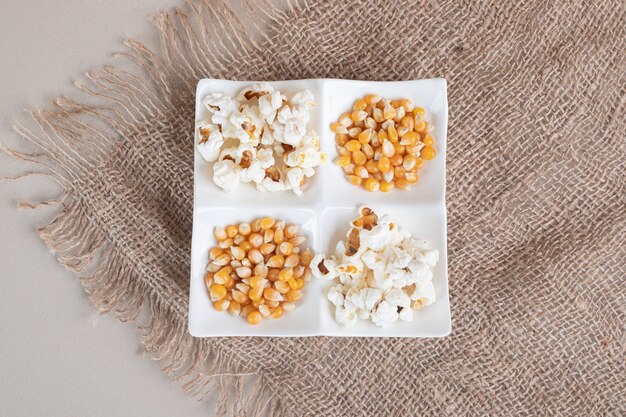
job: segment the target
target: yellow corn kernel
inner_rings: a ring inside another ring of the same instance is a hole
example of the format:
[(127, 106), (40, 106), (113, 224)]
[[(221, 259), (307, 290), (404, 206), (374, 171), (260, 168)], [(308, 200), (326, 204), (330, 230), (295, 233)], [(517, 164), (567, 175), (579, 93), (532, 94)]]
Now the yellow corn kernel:
[(262, 286), (253, 286), (249, 292), (247, 296), (253, 301), (258, 300), (262, 297), (264, 289), (264, 287)]
[(361, 150), (367, 159), (369, 159), (373, 158), (374, 152), (374, 150), (370, 144), (363, 144)]
[(346, 155), (342, 155), (337, 158), (334, 162), (338, 165), (342, 167), (344, 167), (350, 164), (351, 162), (351, 158), (350, 154)]
[(214, 230), (214, 234), (215, 236), (218, 241), (222, 241), (228, 238), (227, 234), (224, 228), (220, 227), (216, 227)]
[(367, 101), (363, 99), (358, 99), (354, 102), (353, 107), (353, 109), (356, 110), (364, 110), (367, 106)]
[(213, 285), (213, 278), (214, 274), (210, 272), (207, 272), (204, 277), (204, 280), (206, 288), (210, 290), (211, 285)]
[(224, 311), (228, 309), (230, 304), (230, 301), (225, 299), (220, 299), (222, 300), (215, 301), (213, 304), (214, 308), (219, 311)]
[(255, 248), (259, 248), (263, 243), (263, 237), (261, 234), (257, 233), (253, 233), (249, 236), (248, 240), (254, 249)]
[(410, 189), (410, 183), (404, 178), (399, 178), (395, 180), (395, 186), (399, 188), (399, 189), (406, 190)]
[(400, 101), (400, 105), (403, 107), (408, 114), (414, 110), (414, 105), (412, 101), (408, 99), (404, 99)]
[(239, 316), (241, 311), (241, 304), (233, 300), (231, 301), (230, 302), (228, 308), (228, 312), (234, 316)]
[(289, 256), (293, 251), (293, 246), (291, 243), (287, 242), (282, 242), (278, 247), (278, 249), (279, 253), (285, 256)]
[(396, 128), (394, 127), (396, 126), (390, 125), (387, 130), (387, 134), (388, 138), (391, 142), (398, 142), (398, 134)]
[(358, 150), (352, 153), (352, 161), (353, 161), (355, 165), (363, 165), (367, 162), (367, 158), (364, 152), (360, 150)]
[(226, 295), (227, 291), (225, 286), (220, 284), (212, 284), (209, 290), (209, 294), (212, 301), (217, 301), (223, 299)]
[(271, 311), (269, 306), (262, 304), (263, 305), (259, 305), (258, 308), (259, 311), (263, 317), (267, 317), (269, 316)]
[(401, 137), (400, 144), (407, 146), (413, 145), (417, 143), (419, 140), (419, 134), (413, 131), (410, 131), (405, 134)]
[(296, 278), (292, 277), (287, 281), (287, 282), (291, 289), (296, 290), (298, 289), (298, 284)]
[(250, 251), (252, 248), (252, 246), (249, 241), (244, 241), (239, 244), (239, 247), (245, 251), (246, 252)]
[(275, 225), (276, 221), (271, 217), (265, 217), (261, 219), (260, 225), (263, 230), (267, 230), (271, 228)]
[(251, 225), (248, 223), (241, 223), (240, 225), (239, 223), (238, 230), (239, 234), (243, 236), (248, 236), (251, 232)]
[(391, 191), (394, 187), (394, 183), (392, 182), (383, 181), (380, 185), (380, 191), (385, 192), (387, 192)]
[(380, 143), (381, 141), (381, 144), (384, 140), (388, 139), (388, 134), (386, 130), (384, 129), (382, 129), (377, 132), (377, 137)]
[(348, 133), (346, 126), (339, 122), (334, 122), (336, 123), (332, 123), (330, 127), (333, 132), (337, 134), (344, 134)]
[(365, 144), (369, 143), (373, 134), (373, 130), (370, 128), (368, 128), (364, 130), (358, 135), (358, 139), (361, 144)]
[(422, 142), (427, 146), (433, 146), (434, 144), (434, 139), (432, 135), (428, 134), (427, 135), (426, 134), (422, 140)]
[(231, 289), (235, 284), (235, 282), (232, 276), (229, 275), (225, 281), (223, 285), (228, 289)]
[(260, 287), (264, 287), (264, 286), (267, 281), (266, 279), (261, 276), (255, 275), (249, 279), (249, 285), (253, 288)]
[(293, 277), (294, 272), (293, 268), (284, 268), (279, 272), (278, 276), (278, 280), (280, 281), (287, 282), (289, 279)]
[(421, 121), (416, 122), (414, 129), (417, 132), (422, 133), (426, 131), (427, 127), (427, 125), (425, 121), (423, 120), (419, 120)]
[(345, 134), (336, 134), (336, 141), (337, 145), (342, 146), (344, 146), (348, 139), (347, 135)]
[(280, 254), (277, 254), (273, 256), (267, 261), (266, 265), (271, 268), (279, 268), (283, 267), (284, 263), (284, 256)]
[(291, 288), (287, 282), (280, 281), (276, 281), (275, 283), (274, 281), (274, 287), (279, 293), (284, 294), (285, 294), (291, 290)]
[(350, 116), (351, 116), (350, 113), (345, 113), (340, 116), (338, 121), (344, 126), (347, 128), (351, 126), (353, 123)]
[(356, 139), (361, 132), (362, 132), (362, 128), (360, 127), (354, 127), (350, 129), (347, 131), (349, 137), (354, 138)]
[(425, 109), (421, 107), (417, 107), (413, 109), (413, 111), (414, 115), (418, 116), (422, 119), (424, 118), (425, 114)]
[(247, 302), (248, 298), (248, 296), (242, 292), (238, 290), (233, 290), (232, 292), (232, 296), (233, 300), (237, 302), (237, 303), (244, 304)]
[(241, 309), (241, 315), (245, 317), (253, 311), (257, 309), (252, 305), (251, 301), (250, 303), (243, 305)]
[(247, 316), (246, 318), (249, 324), (254, 325), (258, 324), (260, 323), (262, 319), (262, 315), (259, 311), (255, 309), (255, 310), (250, 312)]
[(272, 243), (264, 243), (259, 247), (259, 251), (260, 251), (262, 255), (268, 255), (274, 252), (276, 245)]
[(404, 159), (402, 166), (408, 171), (411, 170), (416, 167), (418, 158), (412, 155), (406, 155)]
[(368, 115), (368, 113), (362, 110), (356, 110), (352, 112), (350, 117), (352, 121), (356, 124), (363, 122)]
[(383, 116), (385, 120), (389, 120), (393, 119), (396, 115), (396, 109), (390, 104), (388, 104), (384, 107), (383, 112)]
[(226, 233), (228, 237), (233, 238), (238, 234), (238, 227), (234, 225), (228, 225), (226, 228)]
[(263, 293), (263, 297), (268, 300), (271, 301), (282, 301), (283, 299), (282, 295), (275, 289), (269, 287), (264, 289)]
[(348, 151), (353, 152), (360, 150), (361, 146), (361, 142), (360, 142), (357, 140), (351, 140), (346, 143), (345, 147)]
[[(369, 177), (369, 174), (365, 166), (356, 166), (353, 174), (361, 178), (365, 178), (365, 179)], [(359, 184), (354, 184), (357, 185), (361, 185)]]
[(308, 266), (310, 263), (314, 256), (311, 250), (310, 249), (306, 249), (302, 254), (300, 259), (302, 264), (306, 266)]
[(264, 259), (262, 254), (258, 249), (254, 248), (250, 249), (247, 255), (247, 256), (251, 263), (257, 264), (262, 263)]
[(379, 160), (377, 165), (379, 170), (380, 171), (384, 173), (389, 172), (391, 169), (391, 163), (389, 158), (385, 156), (384, 156), (379, 159)]
[(396, 154), (404, 155), (406, 149), (404, 145), (402, 145), (399, 143), (394, 143), (394, 149)]
[(218, 283), (223, 284), (227, 279), (232, 271), (232, 267), (229, 265), (223, 267), (218, 271), (214, 274), (214, 280)]
[(224, 252), (224, 250), (218, 247), (213, 247), (215, 248), (210, 249), (209, 254), (209, 258), (212, 260), (216, 260), (218, 256), (223, 254)]
[(290, 290), (286, 295), (286, 297), (287, 301), (294, 302), (298, 301), (302, 296), (302, 292), (299, 290)]
[(299, 229), (298, 225), (294, 224), (290, 224), (285, 227), (285, 236), (289, 239), (290, 239), (294, 238), (297, 234), (299, 230)]
[(245, 256), (246, 255), (244, 250), (237, 246), (233, 246), (229, 249), (231, 249), (231, 254), (233, 258), (238, 260), (242, 260)]
[(370, 174), (378, 173), (379, 172), (377, 162), (373, 160), (369, 160), (365, 165), (365, 167)]
[(374, 192), (379, 190), (380, 186), (380, 182), (374, 178), (369, 178), (365, 183), (365, 188), (366, 190)]
[(250, 267), (242, 266), (243, 267), (238, 267), (236, 268), (236, 272), (237, 276), (243, 279), (245, 278), (249, 278), (252, 274), (252, 271)]
[(272, 268), (268, 270), (267, 279), (270, 281), (274, 282), (278, 280), (278, 274), (280, 270), (276, 268)]
[(409, 131), (412, 131), (414, 128), (415, 123), (413, 118), (409, 116), (405, 116), (401, 119), (400, 123), (401, 125), (406, 127)]
[(403, 158), (401, 154), (397, 154), (397, 153), (390, 157), (390, 161), (393, 166), (399, 166), (403, 164)]
[(361, 177), (354, 175), (347, 175), (346, 177), (349, 182), (353, 185), (359, 186), (361, 185), (363, 180), (362, 179)]
[(390, 141), (389, 140), (385, 140), (382, 144), (381, 149), (382, 147), (382, 154), (386, 157), (390, 157), (394, 155), (395, 153), (395, 149), (394, 144)]
[(295, 289), (299, 290), (304, 288), (305, 284), (305, 280), (302, 278), (295, 278), (296, 282), (296, 287)]
[(300, 262), (300, 257), (298, 254), (292, 253), (292, 254), (288, 256), (285, 258), (284, 267), (288, 268), (292, 268), (297, 266)]
[(264, 243), (270, 243), (273, 241), (274, 237), (274, 229), (271, 229), (271, 228), (264, 231)]
[(405, 178), (408, 182), (412, 184), (418, 182), (419, 177), (418, 176), (416, 172), (408, 172), (405, 174)]
[(381, 96), (374, 94), (369, 94), (364, 97), (365, 102), (370, 105), (373, 105), (377, 103), (381, 100)]
[(252, 301), (252, 305), (256, 308), (258, 309), (261, 304), (262, 306), (265, 302), (265, 300), (264, 298), (260, 298), (260, 299)]
[(283, 309), (280, 305), (272, 309), (270, 315), (267, 317), (271, 319), (276, 319), (280, 318), (283, 314), (284, 310)]
[(435, 156), (436, 152), (434, 147), (430, 146), (425, 146), (421, 151), (420, 155), (422, 159), (427, 160), (432, 160)]

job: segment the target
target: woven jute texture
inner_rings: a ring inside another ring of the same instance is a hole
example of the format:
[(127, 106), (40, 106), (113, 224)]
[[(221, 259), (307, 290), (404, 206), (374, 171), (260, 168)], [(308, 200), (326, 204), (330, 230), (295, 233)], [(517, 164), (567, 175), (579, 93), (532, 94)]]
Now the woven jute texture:
[[(64, 266), (76, 272), (97, 309), (137, 323), (142, 347), (176, 382), (196, 398), (211, 402), (207, 415), (362, 416), (586, 416), (626, 414), (626, 266), (626, 165), (625, 161), (626, 17), (623, 1), (547, 1), (326, 1), (292, 4), (279, 8), (263, 2), (243, 3), (234, 10), (219, 1), (187, 2), (154, 18), (163, 46), (152, 51), (138, 41), (128, 40), (116, 66), (91, 70), (70, 95), (57, 99), (50, 108), (32, 112), (35, 123), (17, 126), (21, 143), (2, 150), (33, 165), (33, 170), (61, 183), (64, 193), (52, 201), (19, 203), (23, 208), (58, 204), (60, 212), (39, 232)], [(441, 77), (448, 79), (450, 111), (448, 142), (447, 194), (452, 335), (441, 339), (295, 338), (236, 338), (192, 339), (186, 330), (192, 207), (192, 171), (195, 85), (202, 77), (260, 80), (334, 77), (354, 79), (399, 80)]]

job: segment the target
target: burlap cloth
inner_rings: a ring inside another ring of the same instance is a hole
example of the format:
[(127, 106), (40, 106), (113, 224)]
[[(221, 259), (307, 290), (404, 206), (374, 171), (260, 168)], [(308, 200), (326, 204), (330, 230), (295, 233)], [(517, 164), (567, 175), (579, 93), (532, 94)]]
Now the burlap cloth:
[[(66, 267), (77, 272), (95, 306), (124, 320), (138, 320), (142, 347), (165, 367), (165, 371), (195, 397), (217, 402), (206, 414), (314, 416), (624, 415), (626, 391), (625, 188), (626, 17), (623, 3), (606, 0), (493, 2), (421, 1), (348, 1), (295, 4), (279, 10), (262, 3), (240, 7), (246, 13), (233, 13), (221, 3), (192, 2), (155, 18), (163, 49), (152, 51), (135, 41), (128, 41), (121, 60), (134, 66), (128, 71), (109, 67), (93, 71), (78, 86), (84, 91), (57, 100), (51, 109), (32, 113), (39, 126), (17, 126), (24, 143), (5, 152), (28, 161), (62, 185), (65, 191), (58, 200), (21, 204), (22, 208), (59, 203), (60, 213), (39, 232)], [(238, 338), (192, 339), (186, 331), (192, 209), (194, 90), (198, 79), (205, 77), (267, 80), (328, 77), (381, 80), (445, 77), (449, 82), (448, 189), (449, 273), (453, 324), (451, 337), (440, 339), (295, 338)]]

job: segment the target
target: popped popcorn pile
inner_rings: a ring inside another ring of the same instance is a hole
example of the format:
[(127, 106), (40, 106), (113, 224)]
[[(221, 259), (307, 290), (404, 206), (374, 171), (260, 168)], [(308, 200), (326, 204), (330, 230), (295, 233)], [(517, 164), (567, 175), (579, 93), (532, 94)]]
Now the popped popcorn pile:
[(410, 233), (391, 221), (388, 215), (384, 215), (379, 218), (370, 208), (363, 207), (359, 210), (360, 216), (351, 222), (351, 228), (347, 235), (347, 242), (340, 241), (337, 245), (334, 255), (326, 257), (322, 254), (315, 255), (310, 264), (311, 270), (314, 276), (331, 280), (338, 279), (339, 283), (329, 289), (327, 296), (329, 300), (335, 307), (335, 319), (341, 326), (350, 327), (356, 323), (357, 319), (370, 320), (377, 326), (386, 327), (399, 320), (412, 321), (414, 311), (433, 303), (436, 298), (432, 279), (433, 275), (432, 270), (439, 258), (439, 252), (429, 246), (427, 242), (412, 238)]
[(236, 190), (241, 182), (253, 182), (259, 191), (275, 191), (292, 190), (295, 194), (302, 195), (302, 186), (305, 179), (314, 175), (314, 168), (327, 160), (327, 155), (320, 150), (318, 137), (314, 131), (306, 129), (310, 118), (310, 109), (315, 106), (314, 98), (310, 90), (303, 90), (296, 93), (289, 99), (267, 83), (258, 83), (242, 90), (235, 99), (221, 93), (213, 93), (206, 96), (202, 101), (210, 113), (210, 120), (199, 123), (198, 128), (199, 135), (198, 151), (207, 162), (213, 162), (213, 179), (216, 185), (228, 192)]

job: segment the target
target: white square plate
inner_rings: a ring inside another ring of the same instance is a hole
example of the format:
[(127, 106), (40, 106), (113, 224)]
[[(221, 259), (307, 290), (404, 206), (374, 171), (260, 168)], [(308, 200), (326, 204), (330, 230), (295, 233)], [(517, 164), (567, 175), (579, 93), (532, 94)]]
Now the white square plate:
[[(211, 165), (202, 159), (196, 149), (194, 159), (194, 198), (189, 313), (189, 333), (197, 337), (221, 336), (330, 336), (439, 337), (449, 335), (451, 327), (447, 275), (446, 219), (445, 196), (445, 168), (447, 117), (447, 96), (445, 79), (436, 79), (394, 82), (377, 82), (328, 79), (312, 79), (270, 82), (273, 87), (288, 95), (307, 88), (314, 94), (317, 106), (313, 109), (309, 127), (320, 134), (321, 148), (328, 153), (329, 161), (316, 169), (316, 174), (305, 185), (303, 195), (298, 196), (290, 191), (278, 193), (260, 193), (250, 184), (243, 184), (233, 193), (225, 193), (213, 183)], [(304, 296), (295, 309), (278, 320), (264, 320), (256, 326), (249, 325), (245, 319), (214, 310), (204, 284), (204, 276), (208, 258), (208, 250), (217, 244), (213, 235), (214, 227), (252, 220), (257, 217), (270, 216), (300, 225), (313, 251), (328, 253), (347, 232), (349, 221), (357, 216), (357, 207), (366, 204), (380, 214), (387, 213), (415, 237), (427, 239), (440, 253), (440, 259), (434, 271), (433, 281), (438, 301), (415, 313), (413, 322), (397, 322), (387, 328), (380, 328), (368, 321), (359, 321), (354, 327), (347, 329), (335, 323), (330, 303), (326, 297), (326, 290), (332, 283), (313, 278), (304, 289)], [(337, 157), (334, 135), (328, 126), (350, 108), (354, 100), (372, 92), (387, 98), (408, 98), (426, 110), (428, 122), (432, 124), (437, 156), (421, 169), (419, 182), (409, 191), (393, 190), (388, 193), (372, 193), (347, 183), (341, 169), (331, 162)], [(196, 123), (206, 118), (208, 113), (200, 101), (210, 92), (220, 92), (235, 96), (243, 88), (255, 82), (203, 79), (198, 84), (196, 92)]]

